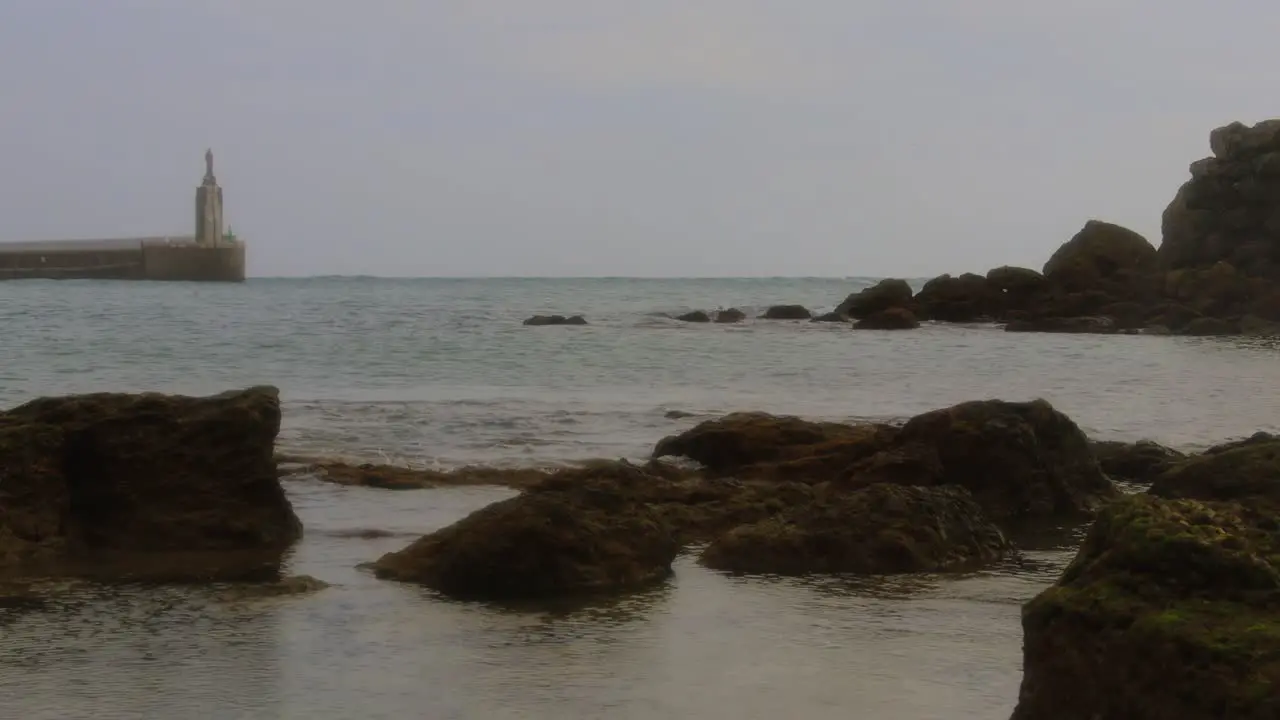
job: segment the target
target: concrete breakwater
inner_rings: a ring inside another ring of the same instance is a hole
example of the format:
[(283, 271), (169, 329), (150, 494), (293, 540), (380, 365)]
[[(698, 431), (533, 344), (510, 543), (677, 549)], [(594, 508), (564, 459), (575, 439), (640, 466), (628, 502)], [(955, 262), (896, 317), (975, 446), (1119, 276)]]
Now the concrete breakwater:
[(99, 279), (240, 282), (245, 279), (245, 244), (224, 240), (216, 246), (198, 244), (193, 237), (151, 237), (122, 239), (55, 241), (0, 244), (0, 280), (27, 279)]
[(205, 152), (205, 175), (195, 194), (195, 234), (190, 236), (164, 236), (91, 240), (63, 240), (0, 244), (0, 279), (100, 279), (241, 282), (245, 280), (246, 248), (231, 232), (223, 233), (223, 193), (215, 178), (211, 149)]

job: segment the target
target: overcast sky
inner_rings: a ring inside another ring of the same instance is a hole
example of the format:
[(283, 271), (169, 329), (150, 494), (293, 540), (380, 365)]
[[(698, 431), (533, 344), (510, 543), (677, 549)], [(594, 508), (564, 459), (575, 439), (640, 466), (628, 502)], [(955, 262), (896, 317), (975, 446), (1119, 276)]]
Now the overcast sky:
[(366, 274), (408, 276), (547, 275), (725, 276), (730, 275), (928, 275), (1018, 264), (1037, 267), (1091, 216), (1128, 225), (1159, 244), (1159, 215), (1195, 160), (1208, 154), (1208, 131), (1235, 118), (1252, 123), (1278, 113), (1280, 3), (1250, 1), (791, 0), (0, 0), (0, 240), (190, 233), (205, 147), (212, 146), (229, 224), (249, 244), (252, 275)]

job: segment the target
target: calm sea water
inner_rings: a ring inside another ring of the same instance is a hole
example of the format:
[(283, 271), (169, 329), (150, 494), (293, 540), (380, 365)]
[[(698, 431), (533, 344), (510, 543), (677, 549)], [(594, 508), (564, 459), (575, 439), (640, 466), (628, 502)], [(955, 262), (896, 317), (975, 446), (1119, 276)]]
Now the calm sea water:
[[(684, 325), (659, 314), (738, 306), (753, 316), (769, 304), (798, 302), (822, 311), (871, 281), (818, 279), (640, 280), (391, 280), (337, 279), (254, 280), (242, 286), (73, 282), (0, 283), (0, 404), (11, 405), (42, 395), (105, 390), (207, 393), (263, 382), (280, 386), (285, 402), (283, 450), (430, 466), (553, 463), (596, 457), (642, 457), (661, 436), (730, 410), (757, 409), (836, 419), (895, 419), (967, 399), (1046, 397), (1097, 438), (1155, 439), (1188, 449), (1278, 425), (1280, 370), (1275, 347), (1261, 340), (1009, 334), (988, 327), (930, 326), (904, 333), (855, 332), (838, 325), (753, 320), (740, 326)], [(681, 560), (674, 580), (655, 591), (589, 607), (505, 609), (446, 601), (420, 589), (377, 581), (354, 567), (508, 493), (483, 487), (398, 493), (302, 481), (288, 487), (308, 531), (290, 566), (335, 585), (312, 596), (232, 603), (216, 589), (75, 588), (38, 609), (0, 609), (0, 718), (775, 718), (1002, 718), (1013, 708), (1020, 675), (1019, 605), (1053, 579), (1073, 551), (1060, 543), (1036, 548), (1026, 562), (963, 577), (804, 581), (729, 577)], [(523, 317), (550, 312), (586, 314), (589, 327), (521, 327)], [(390, 538), (352, 539), (348, 530), (389, 530)], [(671, 409), (694, 415), (673, 421)]]

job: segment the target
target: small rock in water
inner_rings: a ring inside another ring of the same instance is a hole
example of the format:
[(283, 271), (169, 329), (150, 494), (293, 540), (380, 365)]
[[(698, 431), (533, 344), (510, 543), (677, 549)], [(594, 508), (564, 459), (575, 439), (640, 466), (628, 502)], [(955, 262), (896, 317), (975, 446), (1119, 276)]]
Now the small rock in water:
[(723, 324), (733, 323), (737, 323), (745, 320), (746, 315), (743, 311), (737, 308), (730, 308), (716, 312), (715, 322)]
[(522, 325), (531, 326), (572, 325), (586, 325), (588, 324), (584, 316), (580, 315), (567, 316), (559, 315), (536, 315), (525, 320)]

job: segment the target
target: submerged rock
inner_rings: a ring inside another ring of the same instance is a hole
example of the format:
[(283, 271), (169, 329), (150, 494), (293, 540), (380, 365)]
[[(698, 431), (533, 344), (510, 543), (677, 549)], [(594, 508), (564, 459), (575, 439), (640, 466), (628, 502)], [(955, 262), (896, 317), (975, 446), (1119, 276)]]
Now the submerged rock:
[(528, 326), (578, 325), (586, 325), (588, 324), (584, 316), (580, 315), (567, 316), (559, 315), (535, 315), (523, 321), (523, 325)]
[(772, 518), (735, 528), (712, 542), (701, 555), (702, 563), (715, 569), (788, 575), (815, 573), (852, 573), (883, 574), (949, 570), (970, 567), (999, 558), (1009, 547), (1000, 530), (987, 520), (966, 489), (953, 486), (925, 488), (878, 484), (850, 493), (826, 493), (812, 501), (787, 510)]
[(711, 321), (710, 316), (705, 312), (700, 310), (696, 310), (676, 316), (675, 319), (679, 321), (693, 323), (707, 323)]
[(1023, 320), (1015, 320), (1008, 322), (1004, 328), (1006, 332), (1077, 333), (1084, 334), (1113, 334), (1118, 332), (1119, 328), (1112, 318), (1104, 316), (1096, 317), (1051, 317)]
[(390, 465), (365, 463), (353, 464), (335, 460), (301, 460), (281, 469), (281, 479), (297, 479), (312, 478), (341, 485), (369, 487), (392, 490), (410, 490), (443, 487), (486, 485), (522, 488), (539, 483), (548, 476), (549, 470), (530, 468), (465, 467), (446, 471), (410, 468)]
[(811, 319), (812, 314), (806, 307), (799, 305), (775, 305), (768, 308), (762, 317), (763, 319), (784, 320), (794, 320)]
[(1085, 435), (1073, 421), (1045, 401), (1015, 402), (987, 400), (967, 402), (919, 415), (909, 420), (883, 449), (848, 468), (843, 484), (851, 488), (883, 482), (912, 485), (959, 485), (968, 488), (987, 514), (997, 520), (1089, 513), (1105, 501), (1117, 496), (1119, 491), (1098, 465)]
[(910, 310), (900, 307), (893, 307), (866, 316), (854, 323), (854, 329), (865, 330), (901, 330), (918, 328), (921, 324)]
[(827, 323), (844, 322), (848, 322), (849, 318), (843, 314), (833, 311), (831, 312), (825, 313), (812, 318), (812, 322), (822, 322)]
[(257, 387), (208, 397), (107, 393), (39, 399), (0, 414), (0, 491), (5, 494), (0, 520), (0, 572), (11, 574), (87, 575), (102, 578), (146, 578), (184, 580), (235, 579), (278, 576), (281, 555), (301, 534), (301, 526), (279, 482), (273, 450), (280, 423), (279, 391), (271, 387)]
[(714, 321), (717, 323), (725, 324), (742, 322), (746, 317), (745, 313), (741, 310), (737, 308), (729, 308), (717, 312)]
[(1275, 513), (1238, 504), (1161, 499), (1140, 494), (1115, 501), (1102, 510), (1076, 557), (1057, 582), (1024, 607), (1024, 674), (1014, 720), (1049, 720), (1087, 718), (1102, 720), (1200, 720), (1204, 718), (1259, 720), (1280, 717), (1280, 535)]
[(1186, 460), (1187, 455), (1149, 440), (1141, 440), (1135, 443), (1112, 441), (1092, 441), (1091, 446), (1102, 470), (1110, 477), (1140, 483), (1150, 483), (1161, 473), (1176, 464)]

